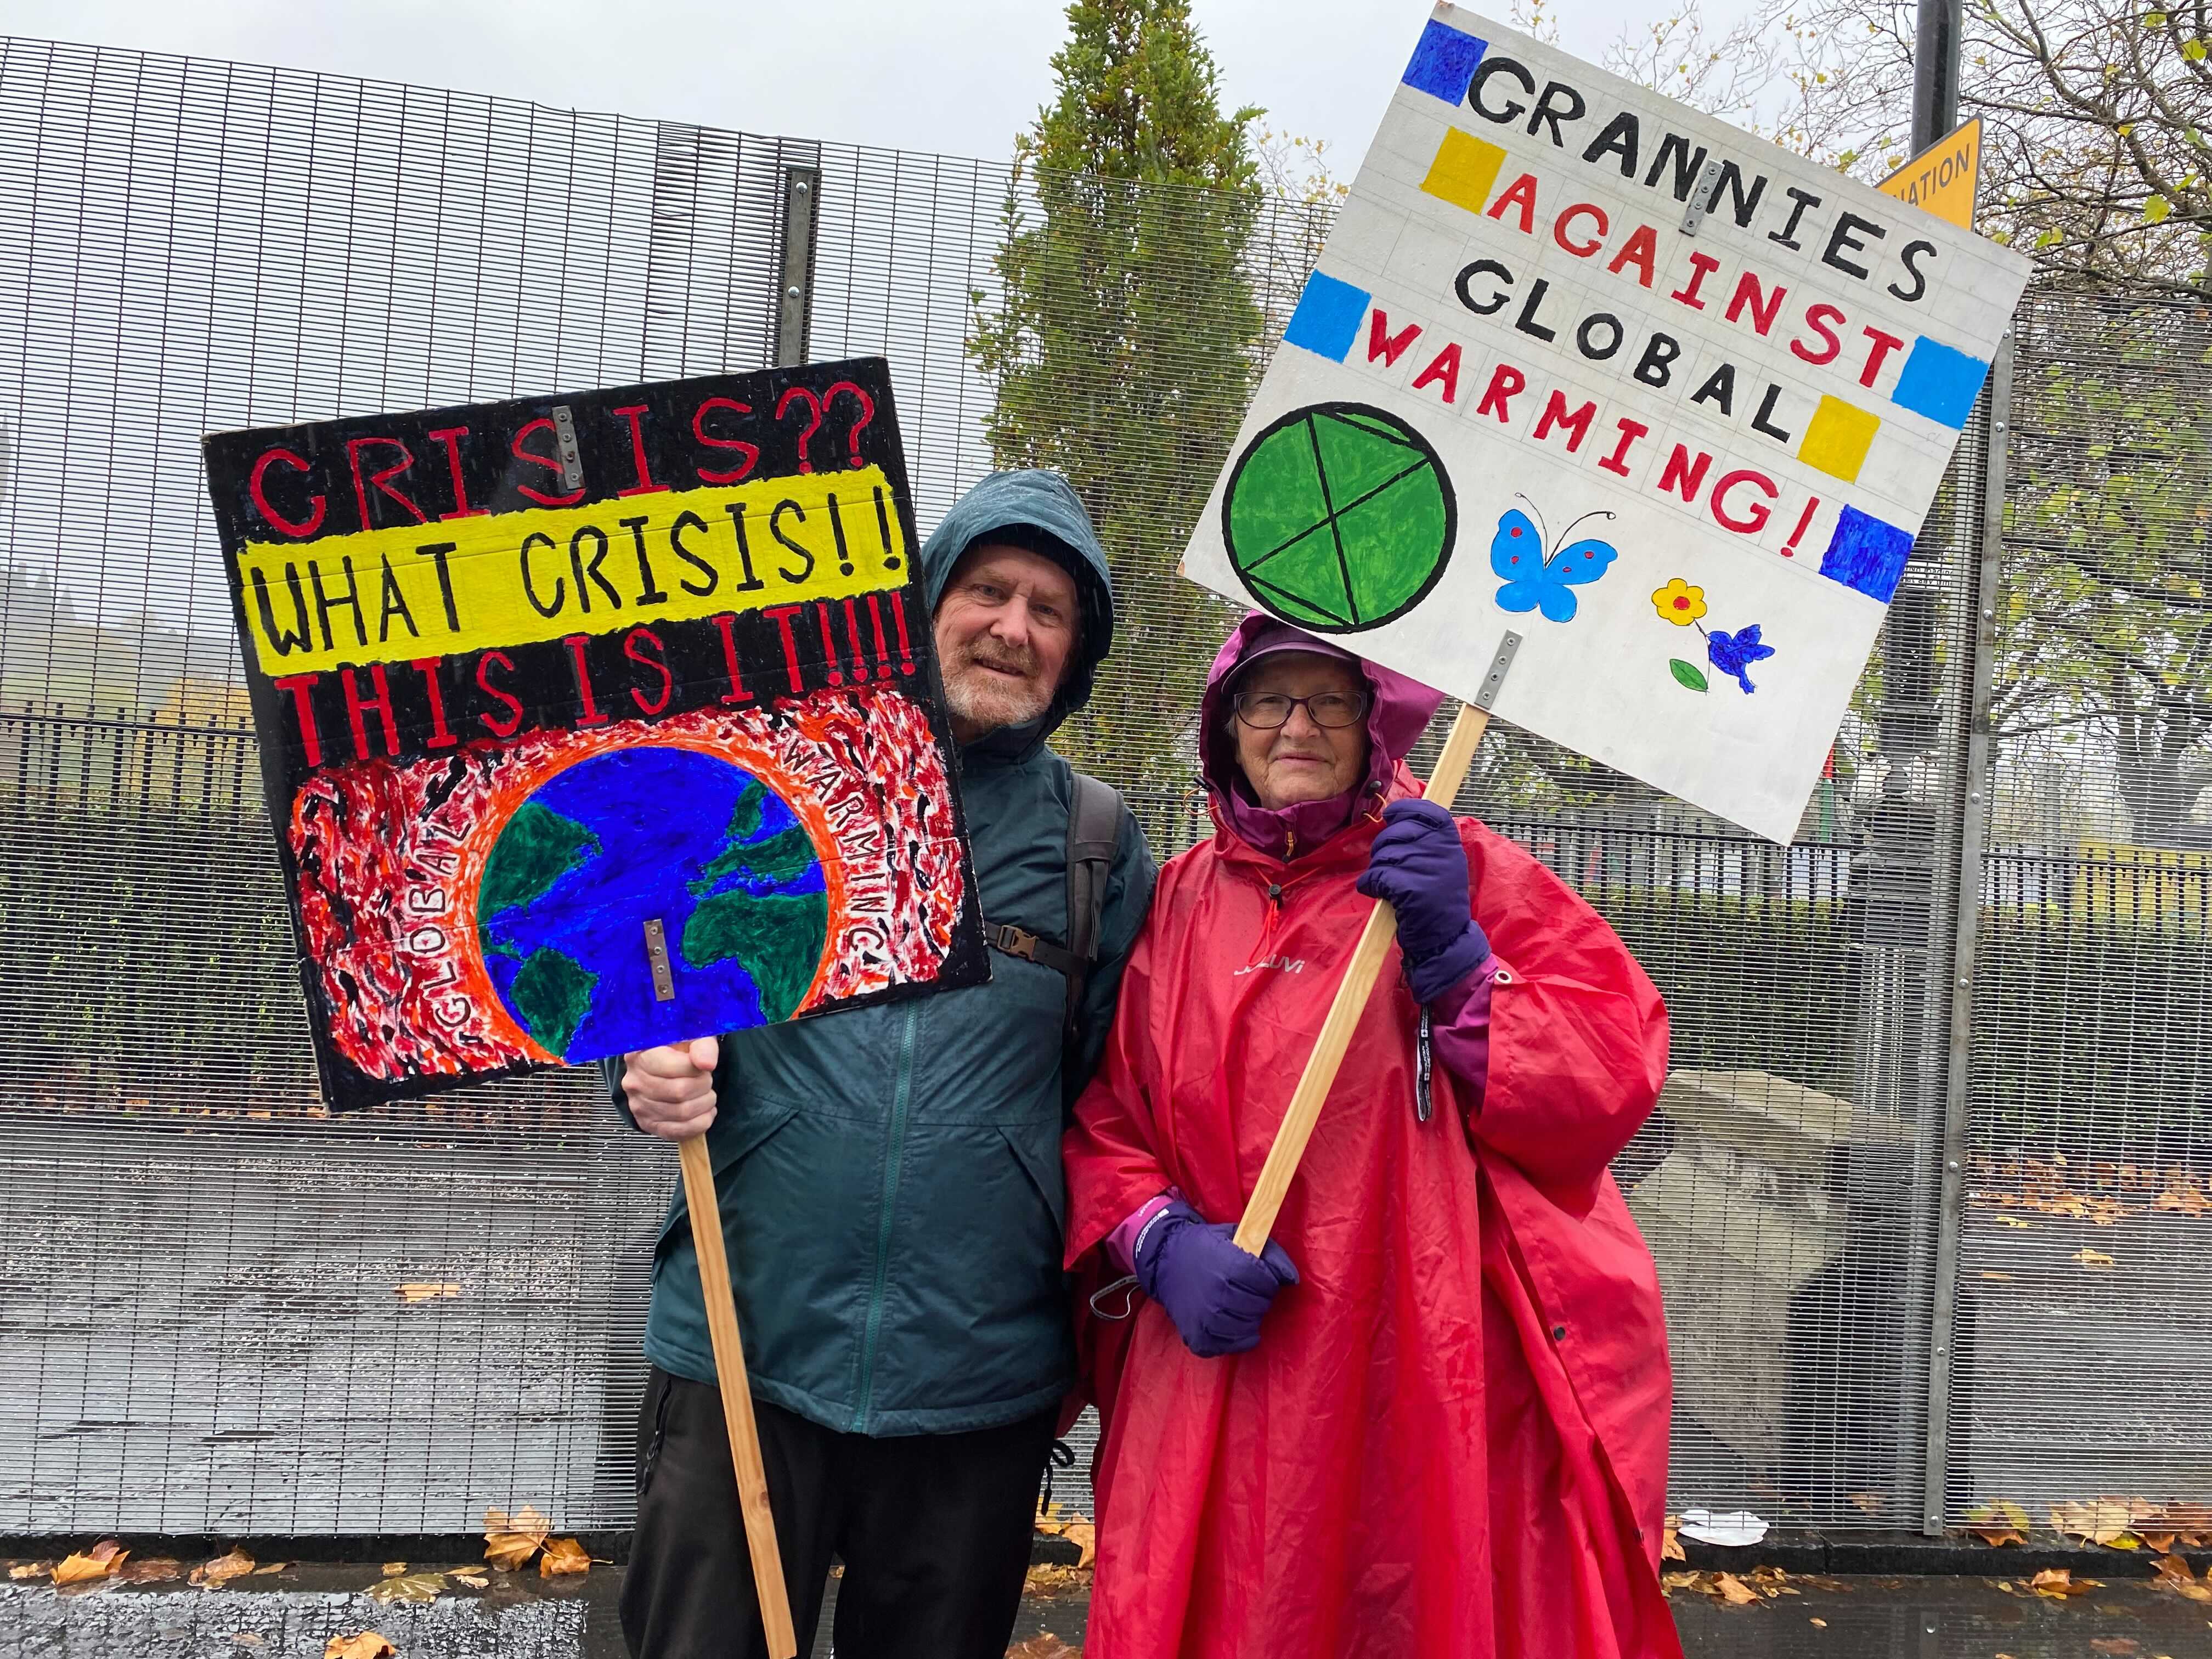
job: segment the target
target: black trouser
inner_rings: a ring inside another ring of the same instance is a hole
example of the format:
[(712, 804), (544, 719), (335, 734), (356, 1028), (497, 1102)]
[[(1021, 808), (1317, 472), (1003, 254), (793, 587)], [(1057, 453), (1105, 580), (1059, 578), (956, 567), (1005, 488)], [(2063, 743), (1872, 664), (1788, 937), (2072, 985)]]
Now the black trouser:
[[(834, 1612), (834, 1645), (842, 1659), (1002, 1659), (1020, 1603), (1042, 1472), (1052, 1443), (1055, 1411), (981, 1431), (881, 1438), (834, 1431), (755, 1398), (776, 1533), (802, 1657), (811, 1652), (833, 1552), (845, 1565)], [(717, 1389), (653, 1369), (640, 1419), (640, 1508), (621, 1609), (624, 1633), (635, 1659), (754, 1659), (767, 1653)]]

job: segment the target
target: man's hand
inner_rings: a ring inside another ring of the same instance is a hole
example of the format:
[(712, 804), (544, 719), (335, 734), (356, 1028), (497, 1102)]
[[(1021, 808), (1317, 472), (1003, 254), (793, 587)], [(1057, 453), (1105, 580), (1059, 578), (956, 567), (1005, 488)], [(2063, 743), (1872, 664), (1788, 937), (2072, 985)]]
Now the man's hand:
[(712, 1079), (719, 1058), (719, 1038), (709, 1036), (632, 1053), (627, 1055), (622, 1085), (632, 1115), (641, 1131), (678, 1141), (705, 1133), (716, 1119), (716, 1099)]

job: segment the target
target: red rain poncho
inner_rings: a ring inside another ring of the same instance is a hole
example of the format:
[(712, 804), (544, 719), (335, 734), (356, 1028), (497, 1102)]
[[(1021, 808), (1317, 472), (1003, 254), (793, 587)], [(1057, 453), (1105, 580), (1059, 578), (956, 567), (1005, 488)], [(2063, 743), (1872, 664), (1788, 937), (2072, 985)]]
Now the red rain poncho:
[[(1671, 1390), (1653, 1263), (1607, 1167), (1651, 1109), (1667, 1067), (1667, 1018), (1659, 994), (1604, 921), (1521, 848), (1465, 819), (1475, 913), (1503, 966), (1490, 996), (1486, 1086), (1436, 1066), (1432, 1121), (1416, 1121), (1417, 1013), (1393, 946), (1273, 1231), (1302, 1275), (1275, 1299), (1254, 1352), (1221, 1360), (1194, 1358), (1164, 1310), (1139, 1296), (1127, 1322), (1078, 1312), (1086, 1384), (1102, 1412), (1097, 1565), (1086, 1652), (1095, 1659), (1614, 1659), (1680, 1654), (1658, 1581)], [(1149, 923), (1127, 971), (1108, 1053), (1067, 1136), (1069, 1262), (1087, 1290), (1114, 1274), (1099, 1246), (1133, 1211), (1172, 1185), (1208, 1220), (1239, 1218), (1371, 903), (1353, 890), (1380, 820), (1377, 799), (1418, 792), (1401, 761), (1435, 696), (1369, 664), (1378, 699), (1370, 732), (1386, 754), (1348, 826), (1288, 863), (1240, 837), (1224, 809), (1224, 685), (1261, 618), (1233, 634), (1210, 675), (1202, 740), (1215, 793), (1217, 835), (1164, 867)]]

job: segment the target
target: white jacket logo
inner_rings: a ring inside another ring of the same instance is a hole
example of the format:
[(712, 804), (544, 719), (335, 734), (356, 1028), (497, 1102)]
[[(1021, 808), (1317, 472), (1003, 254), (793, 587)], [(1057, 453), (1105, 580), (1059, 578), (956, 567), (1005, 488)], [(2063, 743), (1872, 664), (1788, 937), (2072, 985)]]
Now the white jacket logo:
[(1271, 969), (1291, 974), (1302, 972), (1306, 964), (1304, 960), (1278, 955), (1237, 969), (1233, 976), (1239, 976), (1256, 971)]

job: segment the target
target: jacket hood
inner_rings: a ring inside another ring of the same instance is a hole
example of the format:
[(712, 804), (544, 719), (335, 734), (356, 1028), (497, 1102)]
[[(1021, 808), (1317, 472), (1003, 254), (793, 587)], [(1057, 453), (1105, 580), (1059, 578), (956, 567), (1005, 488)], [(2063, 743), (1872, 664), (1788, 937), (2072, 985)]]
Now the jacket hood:
[[(1276, 811), (1258, 807), (1243, 781), (1229, 729), (1231, 685), (1258, 641), (1285, 626), (1273, 617), (1256, 611), (1249, 613), (1226, 639), (1209, 671), (1200, 714), (1200, 752), (1203, 774), (1219, 818), (1261, 850), (1282, 855), (1284, 847), (1311, 847), (1343, 827), (1360, 800), (1388, 795), (1402, 763), (1442, 703), (1442, 695), (1407, 676), (1362, 658), (1357, 661), (1372, 694), (1366, 724), (1369, 748), (1367, 775), (1349, 801), (1342, 797)], [(1315, 650), (1322, 654), (1339, 653), (1344, 647), (1316, 639)], [(1280, 831), (1295, 830), (1294, 838), (1285, 842)]]
[(1075, 658), (1049, 709), (1039, 720), (993, 732), (969, 748), (1018, 757), (1031, 752), (1091, 696), (1098, 668), (1111, 647), (1114, 617), (1111, 576), (1104, 550), (1082, 500), (1062, 474), (1045, 468), (993, 471), (977, 483), (954, 504), (924, 544), (920, 556), (927, 598), (933, 614), (954, 568), (969, 548), (987, 538), (1004, 541), (1053, 559), (1068, 571), (1077, 585), (1082, 611), (1082, 633)]

